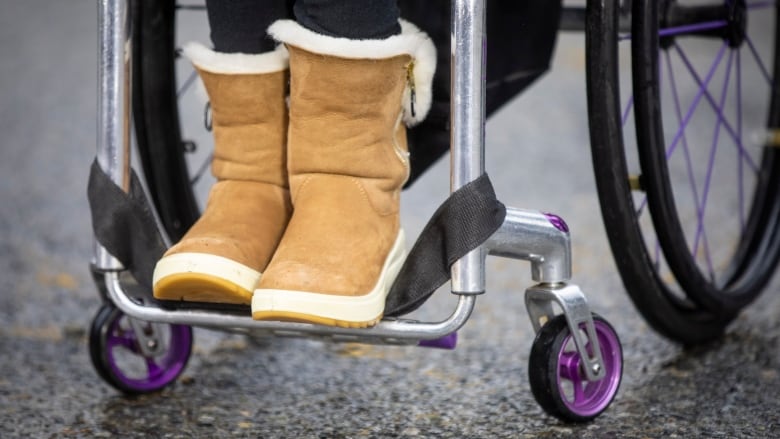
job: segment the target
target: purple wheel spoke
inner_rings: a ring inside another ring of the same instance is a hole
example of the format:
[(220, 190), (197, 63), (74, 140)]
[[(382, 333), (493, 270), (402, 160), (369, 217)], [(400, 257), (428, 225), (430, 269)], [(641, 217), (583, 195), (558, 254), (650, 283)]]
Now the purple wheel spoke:
[[(729, 122), (725, 120), (725, 116), (720, 111), (714, 99), (707, 89), (712, 74), (717, 65), (714, 65), (704, 82), (702, 82), (700, 77), (696, 72), (687, 56), (683, 53), (677, 44), (673, 45), (685, 64), (689, 72), (700, 87), (700, 91), (714, 109), (720, 121), (736, 144), (740, 154), (742, 157), (755, 173), (758, 173), (758, 168), (746, 151), (743, 143), (738, 137), (735, 131)], [(725, 42), (718, 55), (718, 64), (727, 46)]]
[[(690, 121), (702, 98), (706, 93), (706, 88), (717, 69), (721, 61), (727, 45), (724, 44), (721, 49), (712, 65), (704, 83), (699, 82), (699, 89), (684, 118), (674, 138), (667, 148), (666, 155), (667, 161), (674, 152), (684, 133)], [(675, 43), (675, 47), (682, 59), (686, 62), (687, 58)]]
[(622, 118), (622, 126), (624, 126), (624, 128), (627, 122), (628, 118), (633, 107), (634, 99), (633, 93), (629, 98), (623, 113)]
[(661, 29), (659, 31), (659, 37), (665, 37), (683, 34), (690, 34), (703, 31), (721, 28), (728, 26), (728, 22), (725, 20), (718, 20), (714, 21), (704, 22), (688, 25), (684, 25)]
[(157, 377), (162, 375), (166, 371), (159, 366), (157, 364), (153, 358), (146, 358), (147, 371), (147, 375), (148, 379), (154, 379)]
[[(665, 37), (689, 34), (693, 34), (700, 32), (721, 28), (728, 26), (728, 22), (725, 20), (715, 20), (713, 21), (703, 22), (660, 29), (659, 34), (660, 37)], [(630, 40), (633, 36), (630, 34), (619, 35), (617, 40), (621, 41)]]
[(767, 1), (759, 1), (751, 2), (747, 3), (747, 9), (755, 9), (766, 8), (774, 6), (777, 4), (776, 0), (771, 0)]
[[(722, 122), (725, 118), (719, 116), (714, 130), (713, 139), (708, 162), (707, 172), (701, 201), (697, 210), (700, 212), (698, 219), (698, 224), (694, 246), (693, 256), (698, 255), (698, 246), (704, 230), (704, 222), (703, 213), (706, 208), (714, 167), (714, 162), (718, 147)], [(732, 50), (729, 55), (725, 77), (718, 109), (718, 113), (722, 115), (726, 100), (734, 56), (734, 51)], [(705, 235), (704, 241), (705, 255), (712, 281), (714, 279), (714, 270)]]
[(573, 403), (578, 404), (583, 404), (587, 402), (587, 398), (584, 391), (583, 387), (584, 381), (579, 377), (577, 377), (571, 380), (573, 388)]
[(176, 95), (178, 99), (194, 82), (197, 76), (197, 72), (194, 69), (193, 71), (185, 80), (179, 89), (178, 88)]
[(746, 35), (745, 40), (759, 67), (770, 88), (774, 88), (771, 77), (758, 52), (753, 43), (751, 38)]
[[(689, 147), (686, 136), (683, 133), (682, 140), (688, 178), (696, 208), (697, 217), (700, 225), (703, 223), (703, 209), (700, 205), (700, 201)], [(673, 97), (675, 105), (676, 116), (679, 124), (682, 124), (682, 113), (678, 90), (675, 78), (671, 64), (671, 56), (666, 52), (668, 74)], [(693, 246), (692, 254), (696, 255), (698, 247), (698, 230), (697, 236)]]

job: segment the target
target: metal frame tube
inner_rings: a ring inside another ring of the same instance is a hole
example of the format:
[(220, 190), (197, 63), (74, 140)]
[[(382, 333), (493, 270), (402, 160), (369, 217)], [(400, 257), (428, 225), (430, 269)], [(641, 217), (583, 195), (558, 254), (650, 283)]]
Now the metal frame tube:
[(228, 314), (220, 311), (198, 310), (167, 310), (152, 306), (147, 306), (131, 299), (120, 281), (119, 272), (107, 272), (98, 277), (98, 281), (102, 283), (108, 297), (114, 305), (127, 315), (141, 320), (173, 324), (182, 324), (233, 330), (264, 332), (274, 335), (287, 336), (318, 336), (336, 339), (340, 338), (370, 343), (392, 343), (401, 344), (415, 343), (421, 340), (434, 340), (453, 333), (467, 321), (473, 310), (476, 298), (468, 295), (460, 296), (456, 307), (449, 318), (440, 322), (428, 323), (406, 320), (384, 320), (370, 328), (352, 328), (326, 327), (312, 324), (269, 321), (254, 321), (251, 316)]
[[(452, 25), (451, 69), (452, 73), (451, 100), (451, 192), (455, 191), (482, 175), (484, 171), (485, 107), (485, 84), (486, 80), (485, 53), (485, 0), (453, 0), (451, 17)], [(452, 291), (459, 294), (479, 294), (485, 292), (485, 250), (481, 247), (472, 251), (456, 262), (451, 268), (452, 282)]]
[[(130, 30), (130, 20), (127, 0), (99, 0), (99, 17), (98, 123), (97, 132), (97, 162), (113, 182), (126, 191), (129, 190), (130, 172), (130, 54), (131, 49)], [(122, 265), (104, 248), (95, 242), (93, 264), (98, 270), (122, 270)]]

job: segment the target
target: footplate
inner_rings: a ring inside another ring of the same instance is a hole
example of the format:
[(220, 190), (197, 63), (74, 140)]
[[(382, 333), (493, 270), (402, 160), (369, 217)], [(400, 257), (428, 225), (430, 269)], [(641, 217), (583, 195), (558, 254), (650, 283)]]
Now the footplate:
[(542, 283), (526, 289), (525, 297), (526, 307), (535, 332), (539, 331), (543, 325), (556, 316), (553, 304), (557, 304), (564, 314), (577, 349), (584, 366), (584, 372), (589, 380), (599, 380), (605, 377), (605, 370), (599, 342), (596, 333), (591, 312), (584, 295), (578, 286), (563, 283), (551, 284)]

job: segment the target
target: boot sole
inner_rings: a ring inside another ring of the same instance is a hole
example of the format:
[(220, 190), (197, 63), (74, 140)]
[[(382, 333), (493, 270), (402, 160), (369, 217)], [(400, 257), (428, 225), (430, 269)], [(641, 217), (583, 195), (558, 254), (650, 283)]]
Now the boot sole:
[(214, 255), (197, 253), (179, 253), (162, 258), (156, 265), (153, 277), (153, 292), (155, 298), (162, 300), (184, 301), (250, 305), (254, 288), (261, 277), (261, 273), (244, 265), (226, 258)]
[(406, 255), (403, 231), (399, 231), (398, 237), (386, 259), (378, 280), (373, 289), (365, 295), (357, 296), (346, 296), (304, 291), (273, 289), (255, 289), (252, 301), (252, 317), (256, 320), (269, 320), (308, 323), (349, 328), (364, 328), (376, 325), (383, 316), (386, 297), (403, 264)]

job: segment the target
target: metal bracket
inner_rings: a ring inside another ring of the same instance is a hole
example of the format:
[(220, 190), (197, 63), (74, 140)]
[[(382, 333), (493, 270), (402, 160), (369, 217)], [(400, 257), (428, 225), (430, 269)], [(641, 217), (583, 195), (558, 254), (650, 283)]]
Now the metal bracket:
[(160, 325), (156, 323), (144, 321), (128, 316), (126, 316), (137, 340), (140, 351), (145, 357), (158, 356), (164, 354), (168, 349), (167, 343), (161, 338)]
[(563, 220), (558, 216), (537, 211), (508, 207), (504, 223), (488, 240), (485, 245), (491, 255), (529, 261), (531, 265), (531, 274), (534, 281), (546, 284), (552, 284), (568, 281), (571, 277), (571, 246), (568, 228)]
[(589, 380), (594, 381), (604, 378), (606, 372), (591, 312), (584, 295), (578, 286), (560, 283), (556, 284), (539, 284), (527, 289), (525, 295), (526, 308), (536, 333), (549, 321), (556, 316), (553, 306), (554, 302), (561, 308), (566, 320), (577, 350), (583, 362), (584, 372)]

